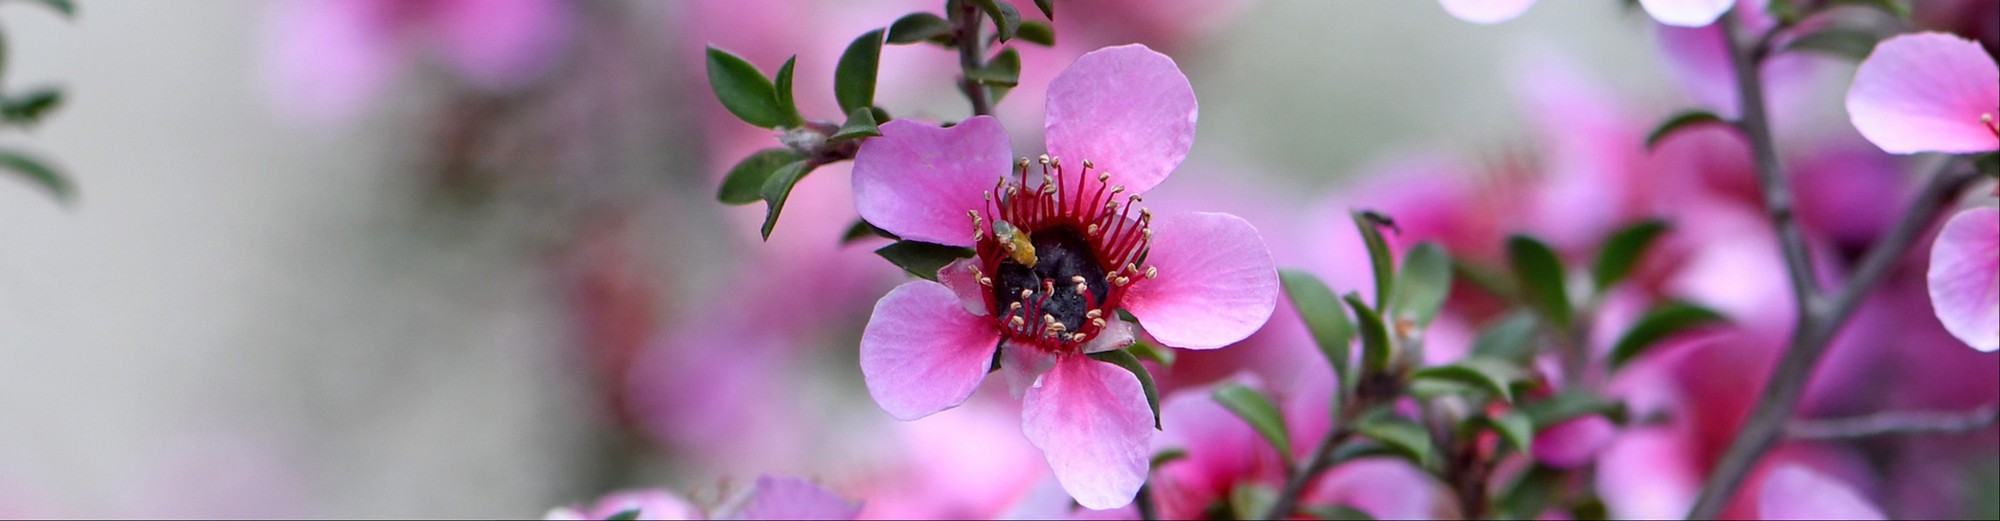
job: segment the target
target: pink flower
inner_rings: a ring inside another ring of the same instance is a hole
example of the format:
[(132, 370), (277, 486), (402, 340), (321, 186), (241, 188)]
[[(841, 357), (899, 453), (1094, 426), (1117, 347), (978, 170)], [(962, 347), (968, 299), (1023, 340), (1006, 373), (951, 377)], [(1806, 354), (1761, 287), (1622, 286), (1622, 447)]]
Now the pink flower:
[(1765, 478), (1758, 496), (1759, 518), (1767, 520), (1800, 520), (1825, 519), (1877, 520), (1886, 518), (1881, 511), (1847, 485), (1799, 464), (1786, 464), (1775, 469)]
[(1864, 137), (1887, 152), (1901, 154), (1924, 152), (1968, 153), (2000, 150), (2000, 79), (2000, 67), (1977, 43), (1952, 35), (1940, 33), (1921, 33), (1894, 37), (1880, 43), (1858, 69), (1845, 101), (1852, 123)]
[(2000, 211), (1993, 208), (1977, 208), (1962, 212), (1950, 219), (1939, 234), (1933, 246), (1928, 278), (1931, 303), (1938, 318), (1951, 334), (1977, 350), (1984, 352), (2000, 351)]
[(1045, 141), (1051, 156), (1038, 183), (1030, 184), (1026, 159), (1011, 176), (1011, 141), (992, 117), (975, 117), (945, 129), (900, 119), (881, 126), (883, 135), (862, 145), (852, 173), (857, 210), (866, 220), (905, 239), (976, 248), (977, 255), (939, 270), (940, 283), (915, 280), (891, 291), (878, 302), (862, 339), (860, 361), (871, 396), (893, 417), (910, 421), (960, 404), (972, 393), (998, 358), (1011, 387), (1024, 393), (1024, 433), (1045, 455), (1062, 486), (1084, 506), (1098, 510), (1125, 505), (1144, 481), (1153, 419), (1136, 376), (1119, 367), (1084, 355), (1128, 346), (1135, 334), (1116, 312), (1129, 311), (1164, 345), (1208, 350), (1235, 343), (1260, 328), (1276, 306), (1276, 270), (1256, 230), (1241, 218), (1217, 213), (1153, 213), (1135, 208), (1139, 194), (1160, 183), (1178, 166), (1192, 144), (1197, 107), (1192, 88), (1172, 60), (1141, 45), (1127, 45), (1088, 53), (1050, 83)]
[(305, 116), (331, 120), (354, 113), (388, 86), (416, 50), (434, 50), (460, 78), (478, 88), (497, 91), (517, 89), (544, 73), (560, 54), (560, 44), (567, 39), (572, 4), (547, 0), (438, 0), (414, 2), (391, 0), (299, 0), (280, 5), (272, 12), (269, 27), (271, 81), (281, 102)]
[[(1644, 9), (1657, 21), (1663, 24), (1686, 27), (1697, 27), (1711, 24), (1734, 5), (1736, 0), (1638, 0)], [(1445, 10), (1453, 16), (1469, 22), (1484, 24), (1498, 23), (1518, 17), (1534, 4), (1536, 0), (1440, 0)]]
[(778, 520), (782, 519), (813, 520), (837, 520), (854, 519), (860, 508), (859, 504), (845, 499), (808, 480), (781, 476), (761, 476), (750, 490), (713, 508), (702, 508), (664, 490), (638, 490), (615, 493), (587, 506), (570, 506), (554, 508), (544, 518), (552, 520), (575, 520), (602, 519), (635, 509), (639, 511), (636, 519), (653, 520)]

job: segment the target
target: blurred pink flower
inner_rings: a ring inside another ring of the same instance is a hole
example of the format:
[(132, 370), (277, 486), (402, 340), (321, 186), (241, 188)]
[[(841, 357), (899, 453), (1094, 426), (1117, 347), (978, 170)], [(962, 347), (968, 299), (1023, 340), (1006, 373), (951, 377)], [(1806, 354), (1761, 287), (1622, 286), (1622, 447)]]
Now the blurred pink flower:
[[(1062, 485), (1084, 506), (1098, 510), (1126, 504), (1144, 480), (1151, 415), (1136, 378), (1123, 369), (1082, 355), (1123, 347), (1133, 341), (1131, 328), (1114, 314), (1121, 307), (1147, 323), (1148, 333), (1170, 347), (1217, 349), (1250, 335), (1268, 318), (1276, 303), (1276, 271), (1254, 227), (1228, 214), (1131, 212), (1138, 195), (1168, 177), (1191, 147), (1197, 106), (1190, 85), (1170, 58), (1138, 45), (1108, 48), (1083, 56), (1050, 85), (1046, 144), (1053, 156), (1039, 185), (1029, 186), (1025, 159), (1017, 181), (1009, 182), (1011, 144), (992, 117), (974, 117), (946, 130), (900, 119), (882, 126), (883, 136), (864, 143), (853, 172), (857, 211), (870, 222), (905, 239), (977, 248), (978, 255), (939, 270), (941, 284), (917, 280), (894, 289), (879, 302), (862, 339), (861, 364), (870, 393), (891, 416), (909, 421), (962, 403), (985, 377), (998, 349), (1003, 372), (1016, 389), (1025, 390), (1024, 432), (1044, 452)], [(1073, 184), (1059, 157), (1075, 158), (1084, 165)], [(1101, 166), (1092, 187), (1090, 170)], [(1130, 190), (1123, 206), (1115, 197)]]
[(1938, 318), (1953, 335), (1973, 348), (1983, 352), (2000, 351), (2000, 208), (1976, 208), (1961, 212), (1948, 221), (1933, 244), (1928, 279), (1931, 302)]
[(544, 518), (552, 520), (579, 520), (602, 519), (635, 509), (639, 510), (637, 519), (658, 520), (841, 520), (854, 519), (860, 508), (859, 504), (845, 499), (810, 481), (798, 477), (760, 476), (749, 490), (713, 508), (701, 508), (669, 492), (655, 489), (620, 492), (605, 497), (592, 504), (562, 507), (551, 510)]
[(492, 92), (518, 89), (545, 73), (562, 53), (576, 5), (552, 0), (440, 0), (413, 2), (390, 0), (293, 0), (276, 6), (269, 18), (268, 33), (270, 81), (284, 107), (314, 119), (329, 120), (350, 116), (380, 94), (417, 53), (435, 52), (463, 82)]
[[(996, 519), (1032, 500), (1038, 486), (1054, 477), (1036, 449), (1021, 435), (1019, 403), (998, 392), (976, 395), (959, 407), (935, 414), (920, 422), (889, 422), (890, 435), (881, 437), (888, 457), (872, 459), (883, 462), (883, 467), (864, 471), (862, 481), (868, 500), (860, 517), (870, 519)], [(1066, 510), (1073, 502), (1058, 488), (1056, 506)], [(986, 385), (1005, 385), (996, 381)]]
[(1977, 43), (1945, 33), (1921, 33), (1897, 36), (1879, 43), (1857, 71), (1845, 104), (1853, 124), (1863, 136), (1887, 152), (1901, 154), (1924, 152), (1968, 153), (2000, 150), (2000, 70), (2000, 66)]
[[(1643, 8), (1656, 20), (1664, 24), (1687, 27), (1705, 26), (1712, 23), (1735, 4), (1736, 0), (1638, 0)], [(1536, 0), (1439, 0), (1447, 12), (1464, 21), (1483, 24), (1498, 23), (1516, 18), (1534, 4)]]
[(1766, 477), (1758, 493), (1759, 518), (1766, 520), (1803, 520), (1826, 519), (1877, 520), (1886, 518), (1878, 508), (1843, 483), (1798, 464), (1786, 464), (1775, 469)]
[[(1663, 24), (1656, 28), (1655, 39), (1671, 79), (1697, 105), (1726, 118), (1736, 117), (1740, 112), (1731, 45), (1731, 37), (1720, 24), (1686, 27)], [(1816, 73), (1827, 68), (1832, 59), (1808, 53), (1778, 53), (1760, 61), (1759, 74), (1766, 92), (1765, 100), (1776, 120), (1789, 122), (1797, 115), (1818, 108), (1810, 105), (1809, 89), (1816, 85)], [(1737, 4), (1733, 10), (1747, 34), (1758, 34), (1775, 26), (1778, 22), (1767, 13), (1768, 0), (1746, 0)]]
[[(1227, 501), (1235, 487), (1246, 485), (1281, 486), (1286, 464), (1264, 439), (1244, 421), (1212, 399), (1210, 388), (1193, 388), (1168, 396), (1162, 403), (1162, 432), (1153, 442), (1157, 451), (1176, 449), (1186, 451), (1186, 457), (1163, 464), (1157, 470), (1151, 484), (1158, 514), (1164, 519), (1201, 519), (1218, 502)], [(1244, 385), (1259, 387), (1253, 379), (1237, 378)]]

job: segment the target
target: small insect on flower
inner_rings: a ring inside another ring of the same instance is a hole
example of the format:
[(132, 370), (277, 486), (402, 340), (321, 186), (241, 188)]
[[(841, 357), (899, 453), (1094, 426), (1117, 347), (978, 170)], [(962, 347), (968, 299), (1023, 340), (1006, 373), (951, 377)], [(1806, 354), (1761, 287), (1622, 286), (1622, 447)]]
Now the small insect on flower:
[(1045, 156), (1015, 160), (1007, 134), (991, 116), (973, 117), (946, 128), (900, 119), (888, 122), (858, 150), (852, 175), (857, 212), (868, 222), (907, 240), (973, 248), (975, 255), (940, 269), (938, 282), (912, 281), (879, 300), (861, 341), (860, 365), (872, 398), (891, 416), (908, 421), (959, 405), (995, 366), (1023, 401), (1024, 433), (1044, 454), (1064, 488), (1085, 508), (1104, 509), (1127, 505), (1145, 479), (1155, 419), (1139, 379), (1126, 368), (1088, 356), (1132, 345), (1136, 333), (1118, 312), (1130, 312), (1159, 343), (1179, 348), (1212, 349), (1235, 343), (1260, 328), (1276, 306), (1277, 275), (1269, 253), (1255, 229), (1238, 217), (1214, 213), (1154, 213), (1140, 207), (1141, 194), (1167, 178), (1191, 148), (1197, 109), (1191, 85), (1170, 58), (1135, 44), (1088, 53), (1049, 83)]

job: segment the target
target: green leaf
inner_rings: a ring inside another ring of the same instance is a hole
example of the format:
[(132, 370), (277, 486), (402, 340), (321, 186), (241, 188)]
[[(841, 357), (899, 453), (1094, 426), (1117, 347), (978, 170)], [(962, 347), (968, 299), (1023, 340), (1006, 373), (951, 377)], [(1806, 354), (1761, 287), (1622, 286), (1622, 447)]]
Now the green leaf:
[(1363, 374), (1381, 373), (1386, 370), (1392, 358), (1391, 347), (1387, 327), (1380, 315), (1366, 305), (1358, 293), (1350, 292), (1344, 298), (1354, 313), (1363, 346), (1362, 360)]
[(1506, 519), (1540, 519), (1543, 511), (1569, 473), (1560, 469), (1538, 464), (1528, 470), (1495, 501), (1495, 505)]
[(1652, 308), (1644, 315), (1615, 343), (1608, 360), (1610, 367), (1615, 371), (1640, 355), (1648, 348), (1658, 344), (1664, 339), (1678, 333), (1702, 326), (1727, 321), (1724, 316), (1706, 308), (1683, 302), (1671, 302)]
[(729, 171), (717, 195), (717, 200), (725, 204), (740, 205), (753, 203), (762, 199), (762, 190), (767, 180), (783, 166), (803, 160), (803, 155), (792, 149), (782, 147), (766, 149), (756, 152), (740, 161)]
[(1411, 421), (1395, 415), (1386, 408), (1365, 416), (1356, 423), (1356, 432), (1371, 439), (1377, 440), (1420, 467), (1428, 466), (1433, 454), (1432, 443), (1429, 432), (1419, 425)]
[(1454, 382), (1485, 390), (1507, 402), (1513, 402), (1511, 383), (1521, 377), (1521, 371), (1502, 361), (1472, 357), (1469, 357), (1456, 363), (1446, 365), (1426, 367), (1417, 370), (1411, 375), (1412, 381), (1425, 380), (1436, 380)]
[(1235, 519), (1260, 519), (1276, 502), (1278, 491), (1268, 486), (1251, 483), (1247, 483), (1238, 485), (1231, 489), (1228, 499), (1229, 508)]
[(1125, 349), (1139, 359), (1152, 361), (1164, 368), (1171, 368), (1177, 358), (1172, 349), (1141, 340), (1137, 340)]
[(20, 152), (9, 150), (0, 150), (0, 168), (16, 173), (53, 194), (59, 201), (68, 202), (74, 199), (74, 187), (64, 174), (43, 161)]
[(1361, 458), (1376, 457), (1405, 457), (1407, 453), (1375, 440), (1364, 438), (1353, 438), (1336, 448), (1329, 457), (1336, 465)]
[(1834, 0), (1833, 5), (1851, 5), (1872, 7), (1903, 20), (1908, 20), (1912, 14), (1911, 8), (1904, 2), (1896, 0)]
[(867, 137), (881, 136), (872, 108), (866, 107), (856, 109), (852, 112), (839, 130), (828, 139), (832, 141), (839, 141)]
[(637, 520), (641, 513), (641, 509), (637, 508), (630, 508), (613, 514), (605, 518), (605, 521), (630, 521)]
[(884, 30), (878, 29), (864, 34), (853, 41), (841, 56), (835, 71), (835, 94), (841, 110), (850, 114), (859, 109), (864, 109), (873, 105), (880, 59), (880, 53), (884, 37)]
[(1393, 305), (1393, 316), (1400, 320), (1410, 320), (1421, 326), (1428, 326), (1440, 312), (1450, 292), (1453, 281), (1452, 260), (1444, 250), (1435, 244), (1426, 242), (1418, 245), (1407, 253), (1395, 285), (1396, 295), (1391, 301)]
[(1324, 506), (1315, 505), (1306, 506), (1301, 509), (1312, 518), (1333, 521), (1372, 521), (1376, 519), (1366, 512), (1350, 506), (1342, 505), (1330, 505)]
[(1021, 64), (1018, 52), (1010, 48), (1002, 51), (980, 68), (969, 72), (970, 79), (985, 85), (1012, 87), (1018, 84)]
[(1516, 234), (1507, 240), (1507, 252), (1510, 265), (1521, 285), (1523, 298), (1532, 307), (1543, 314), (1559, 330), (1569, 330), (1572, 312), (1565, 284), (1565, 271), (1557, 255), (1546, 245), (1530, 237)]
[(74, 19), (76, 12), (76, 6), (72, 0), (33, 0), (33, 3), (41, 4), (58, 12), (67, 19)]
[(923, 12), (916, 12), (904, 16), (891, 24), (887, 33), (887, 43), (900, 45), (921, 42), (949, 34), (952, 29), (950, 22), (934, 14)]
[(1291, 461), (1291, 444), (1286, 424), (1281, 412), (1272, 401), (1261, 392), (1239, 384), (1232, 384), (1215, 389), (1212, 393), (1212, 398), (1237, 416), (1243, 419), (1269, 443), (1274, 447), (1281, 456), (1281, 461)]
[(1875, 34), (1865, 31), (1835, 27), (1831, 27), (1802, 35), (1784, 44), (1780, 52), (1810, 52), (1858, 62), (1868, 57), (1880, 39)]
[(818, 165), (809, 160), (800, 160), (781, 166), (768, 177), (760, 190), (761, 198), (766, 202), (767, 208), (766, 218), (761, 229), (761, 237), (768, 241), (788, 197), (797, 182)]
[(1539, 346), (1535, 342), (1536, 331), (1534, 314), (1524, 311), (1518, 311), (1492, 323), (1480, 331), (1474, 340), (1471, 350), (1471, 356), (1523, 363), (1533, 358)]
[(1521, 404), (1516, 410), (1528, 418), (1538, 432), (1565, 421), (1589, 415), (1602, 415), (1616, 422), (1622, 422), (1624, 418), (1624, 404), (1593, 392), (1575, 389), (1561, 392), (1541, 400)]
[(1043, 22), (1024, 22), (1020, 25), (1018, 35), (1021, 39), (1047, 47), (1052, 47), (1055, 43), (1055, 33), (1051, 25)]
[(1154, 454), (1150, 460), (1149, 464), (1149, 468), (1155, 470), (1171, 462), (1187, 458), (1189, 454), (1186, 450), (1175, 448), (1163, 450)]
[(1149, 372), (1140, 363), (1138, 359), (1126, 350), (1121, 349), (1088, 354), (1091, 358), (1116, 365), (1129, 371), (1138, 379), (1153, 415), (1156, 430), (1161, 428), (1159, 399), (1155, 383)]
[(891, 233), (876, 227), (864, 220), (857, 219), (842, 236), (841, 245), (849, 244), (870, 237), (879, 237), (894, 240), (900, 240), (900, 238)]
[(1054, 4), (1055, 0), (1033, 0), (1039, 10), (1043, 13), (1046, 19), (1053, 21)]
[(1650, 151), (1656, 148), (1659, 143), (1676, 131), (1697, 126), (1712, 124), (1728, 124), (1727, 120), (1711, 112), (1700, 110), (1688, 110), (1673, 115), (1653, 130), (1647, 137), (1645, 141), (1646, 148)]
[(1468, 425), (1475, 428), (1484, 428), (1494, 432), (1523, 455), (1532, 455), (1531, 449), (1534, 432), (1533, 422), (1524, 414), (1517, 412), (1510, 412), (1498, 416), (1478, 415), (1468, 420)]
[(874, 252), (912, 275), (936, 282), (938, 270), (959, 259), (973, 256), (973, 251), (969, 248), (949, 246), (916, 241), (902, 240), (880, 248)]
[(1375, 283), (1376, 305), (1387, 307), (1393, 288), (1394, 267), (1391, 254), (1385, 241), (1380, 232), (1381, 226), (1393, 226), (1393, 221), (1375, 212), (1365, 210), (1353, 212), (1352, 216), (1368, 250)]
[(710, 45), (707, 50), (707, 71), (710, 85), (720, 102), (733, 114), (747, 123), (764, 128), (773, 128), (788, 124), (788, 115), (779, 105), (773, 84), (745, 59)]
[(1594, 264), (1592, 275), (1596, 291), (1601, 293), (1622, 280), (1631, 273), (1650, 246), (1670, 228), (1666, 222), (1658, 220), (1648, 220), (1624, 228), (1614, 233), (1604, 244)]
[(785, 127), (797, 127), (803, 125), (804, 119), (799, 112), (794, 99), (793, 77), (796, 55), (786, 61), (779, 69), (774, 80), (774, 91), (779, 109), (784, 113), (786, 120)]
[(1353, 380), (1348, 376), (1349, 348), (1354, 331), (1341, 302), (1321, 280), (1306, 272), (1290, 269), (1281, 269), (1279, 273), (1282, 286), (1293, 307), (1307, 327), (1315, 343), (1344, 386)]
[(59, 106), (63, 99), (63, 90), (51, 87), (44, 87), (29, 91), (25, 94), (18, 96), (8, 96), (0, 100), (0, 116), (9, 122), (28, 124), (36, 123), (49, 111)]
[(1018, 10), (1005, 0), (964, 0), (972, 3), (985, 12), (987, 16), (993, 20), (999, 41), (1004, 42), (1012, 39), (1015, 35), (1021, 22)]

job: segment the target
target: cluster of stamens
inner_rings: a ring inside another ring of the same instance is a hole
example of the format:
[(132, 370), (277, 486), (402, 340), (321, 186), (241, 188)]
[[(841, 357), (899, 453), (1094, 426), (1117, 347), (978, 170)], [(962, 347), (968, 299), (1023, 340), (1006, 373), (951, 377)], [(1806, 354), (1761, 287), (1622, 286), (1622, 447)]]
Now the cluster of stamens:
[[(991, 313), (1014, 342), (1031, 344), (1052, 352), (1072, 351), (1104, 330), (1123, 295), (1136, 283), (1159, 276), (1157, 267), (1142, 267), (1151, 239), (1151, 211), (1133, 208), (1142, 200), (1134, 195), (1118, 199), (1127, 189), (1121, 185), (1111, 185), (1109, 173), (1091, 173), (1096, 166), (1089, 160), (1082, 161), (1082, 171), (1073, 177), (1066, 172), (1060, 159), (1044, 155), (1036, 160), (1020, 159), (1014, 176), (1002, 176), (985, 196), (984, 211), (969, 211), (978, 258), (973, 275), (987, 289)], [(1039, 185), (1029, 186), (1031, 166), (1040, 164)]]

